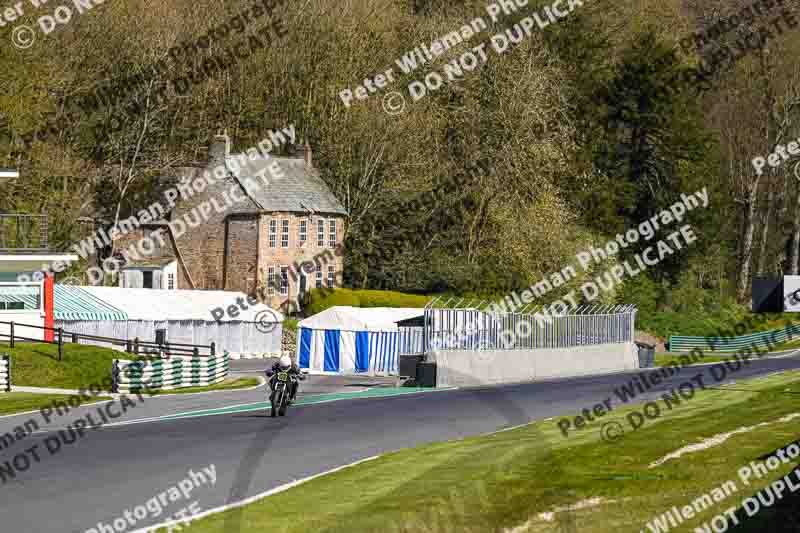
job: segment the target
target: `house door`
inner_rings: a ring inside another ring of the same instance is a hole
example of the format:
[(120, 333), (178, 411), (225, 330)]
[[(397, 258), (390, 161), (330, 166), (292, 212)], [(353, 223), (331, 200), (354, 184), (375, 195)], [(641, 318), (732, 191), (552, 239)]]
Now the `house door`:
[(299, 283), (298, 300), (302, 301), (302, 299), (307, 289), (307, 278), (305, 273), (301, 268)]

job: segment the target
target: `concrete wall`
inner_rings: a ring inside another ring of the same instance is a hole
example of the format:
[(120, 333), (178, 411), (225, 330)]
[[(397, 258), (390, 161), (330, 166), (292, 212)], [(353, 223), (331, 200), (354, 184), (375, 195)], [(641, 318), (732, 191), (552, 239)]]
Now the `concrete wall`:
[(437, 362), (437, 386), (474, 386), (520, 382), (551, 378), (598, 374), (639, 369), (638, 352), (634, 343), (607, 344), (579, 347), (527, 350), (473, 351), (435, 350), (430, 357)]

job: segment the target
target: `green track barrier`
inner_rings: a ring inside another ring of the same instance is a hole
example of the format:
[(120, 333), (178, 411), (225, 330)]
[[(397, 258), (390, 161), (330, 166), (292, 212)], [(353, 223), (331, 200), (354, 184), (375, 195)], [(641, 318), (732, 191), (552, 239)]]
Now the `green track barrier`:
[(755, 347), (761, 350), (795, 339), (800, 338), (800, 324), (794, 324), (784, 328), (734, 337), (719, 337), (711, 336), (707, 337), (693, 336), (669, 336), (668, 349), (672, 352), (687, 352), (693, 349), (698, 348), (704, 352), (735, 352), (739, 350)]

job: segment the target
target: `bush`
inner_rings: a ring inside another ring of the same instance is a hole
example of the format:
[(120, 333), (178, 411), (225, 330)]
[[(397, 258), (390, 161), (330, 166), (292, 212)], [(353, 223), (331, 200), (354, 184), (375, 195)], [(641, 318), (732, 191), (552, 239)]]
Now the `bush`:
[(414, 295), (391, 291), (367, 290), (335, 289), (313, 289), (306, 294), (304, 302), (305, 313), (309, 316), (320, 312), (334, 306), (346, 306), (370, 308), (375, 307), (393, 307), (422, 308), (431, 298), (423, 295)]
[(304, 311), (307, 316), (311, 316), (334, 306), (350, 306), (359, 307), (359, 298), (354, 295), (354, 291), (347, 289), (315, 289), (310, 290), (305, 296), (303, 304), (304, 306)]

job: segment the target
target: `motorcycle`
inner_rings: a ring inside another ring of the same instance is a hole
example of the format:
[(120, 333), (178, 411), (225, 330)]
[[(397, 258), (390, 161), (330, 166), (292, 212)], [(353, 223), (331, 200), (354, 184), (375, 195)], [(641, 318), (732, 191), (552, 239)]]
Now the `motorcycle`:
[[(270, 397), (270, 402), (271, 406), (270, 410), (271, 417), (276, 417), (276, 413), (280, 416), (285, 416), (287, 411), (290, 397), (291, 386), (294, 386), (298, 379), (296, 375), (292, 374), (287, 371), (279, 371), (274, 374), (274, 383)], [(299, 379), (304, 379), (305, 372), (304, 371)]]

